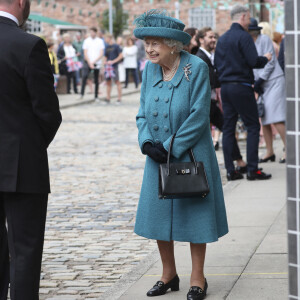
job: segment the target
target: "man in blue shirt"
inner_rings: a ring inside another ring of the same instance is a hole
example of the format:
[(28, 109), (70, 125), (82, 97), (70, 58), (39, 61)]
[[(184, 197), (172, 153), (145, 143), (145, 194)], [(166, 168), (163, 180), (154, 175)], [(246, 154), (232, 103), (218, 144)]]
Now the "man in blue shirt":
[(235, 5), (231, 12), (231, 17), (233, 22), (231, 27), (225, 34), (221, 36), (218, 42), (215, 55), (215, 66), (218, 72), (220, 84), (224, 115), (223, 136), (223, 148), (225, 164), (227, 171), (227, 180), (233, 180), (242, 179), (243, 175), (238, 171), (235, 170), (232, 157), (236, 126), (239, 114), (248, 130), (247, 141), (247, 180), (266, 179), (272, 178), (270, 174), (266, 174), (258, 169), (258, 151), (260, 126), (256, 102), (253, 87), (254, 81), (253, 68), (263, 68), (272, 57), (269, 52), (263, 56), (258, 56), (254, 42), (247, 30), (250, 23), (250, 12), (248, 8), (240, 5)]
[(121, 84), (119, 80), (118, 69), (118, 64), (123, 58), (122, 51), (118, 44), (114, 43), (114, 41), (113, 36), (108, 34), (107, 36), (106, 34), (106, 43), (107, 43), (104, 56), (105, 56), (105, 74), (107, 89), (107, 98), (104, 100), (108, 103), (110, 103), (111, 92), (112, 84), (112, 80), (114, 80), (116, 85), (117, 85), (118, 94), (118, 98), (117, 103), (121, 103), (122, 91), (122, 89)]

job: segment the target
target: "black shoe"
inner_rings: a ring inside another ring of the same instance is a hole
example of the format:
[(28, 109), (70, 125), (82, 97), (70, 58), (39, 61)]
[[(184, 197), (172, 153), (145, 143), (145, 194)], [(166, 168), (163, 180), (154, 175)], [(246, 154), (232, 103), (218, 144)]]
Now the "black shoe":
[(282, 163), (280, 164), (286, 163), (286, 159), (285, 158), (281, 158), (279, 161), (279, 163)]
[(242, 174), (241, 173), (237, 171), (234, 171), (230, 173), (227, 173), (227, 179), (228, 181), (232, 181), (242, 179), (244, 178)]
[(157, 283), (153, 286), (154, 287), (147, 292), (147, 296), (153, 297), (151, 296), (158, 296), (163, 295), (168, 291), (166, 290), (171, 289), (171, 291), (178, 291), (179, 289), (179, 281), (180, 281), (178, 276), (176, 273), (176, 275), (172, 280), (165, 284), (165, 283), (161, 281), (157, 281)]
[(272, 176), (271, 174), (267, 174), (261, 171), (262, 170), (258, 170), (256, 171), (252, 171), (247, 173), (247, 179), (250, 180), (266, 180), (271, 178)]
[(219, 150), (219, 142), (216, 142), (214, 146), (216, 152), (217, 151)]
[(200, 300), (204, 299), (207, 293), (208, 284), (205, 278), (205, 283), (204, 290), (197, 286), (192, 286), (189, 291), (187, 295), (187, 300)]
[(247, 173), (247, 165), (245, 166), (238, 166), (236, 167), (236, 171), (240, 173), (245, 174)]
[(264, 163), (269, 161), (274, 162), (276, 158), (275, 154), (272, 155), (268, 157), (259, 159), (259, 163)]

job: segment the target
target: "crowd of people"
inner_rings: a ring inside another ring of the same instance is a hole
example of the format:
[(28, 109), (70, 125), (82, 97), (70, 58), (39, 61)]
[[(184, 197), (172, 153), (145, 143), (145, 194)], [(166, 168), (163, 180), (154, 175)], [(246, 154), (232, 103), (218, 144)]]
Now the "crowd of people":
[[(258, 23), (253, 17), (243, 28), (248, 32), (247, 36), (252, 38), (256, 49), (251, 49), (262, 56), (266, 53), (270, 53), (269, 61), (263, 66), (253, 65), (255, 84), (250, 81), (243, 82), (243, 86), (253, 86), (256, 99), (263, 111), (259, 121), (253, 121), (245, 120), (241, 111), (237, 112), (230, 122), (226, 117), (234, 112), (225, 110), (221, 95), (222, 75), (222, 62), (218, 65), (215, 61), (215, 56), (217, 51), (219, 35), (211, 27), (197, 28), (190, 27), (183, 30), (191, 36), (190, 44), (184, 46), (184, 50), (199, 57), (206, 62), (209, 68), (209, 76), (211, 88), (211, 108), (210, 113), (211, 129), (214, 146), (217, 152), (220, 147), (220, 136), (225, 134), (223, 141), (223, 148), (228, 180), (241, 179), (248, 169), (247, 165), (240, 152), (238, 141), (241, 134), (248, 139), (248, 155), (255, 157), (259, 153), (255, 143), (259, 138), (259, 146), (266, 147), (265, 155), (258, 159), (260, 163), (276, 160), (273, 145), (273, 139), (279, 134), (285, 147), (285, 86), (283, 54), (284, 46), (284, 40), (283, 35), (277, 32), (272, 32), (269, 23), (264, 22)], [(60, 75), (67, 75), (67, 93), (71, 93), (71, 87), (73, 83), (73, 93), (78, 94), (78, 86), (81, 86), (80, 99), (84, 98), (87, 83), (91, 94), (94, 93), (94, 99), (99, 102), (99, 87), (101, 83), (106, 86), (106, 95), (104, 99), (104, 103), (110, 103), (111, 99), (112, 82), (116, 85), (118, 93), (117, 104), (122, 102), (122, 89), (127, 88), (130, 78), (134, 83), (137, 89), (142, 79), (142, 73), (147, 61), (145, 53), (144, 42), (132, 36), (114, 38), (111, 34), (103, 35), (102, 31), (93, 26), (85, 38), (78, 32), (72, 36), (68, 33), (63, 34), (62, 41), (58, 40), (56, 46), (50, 39), (48, 43), (49, 55), (55, 80), (56, 89)], [(234, 89), (237, 93), (237, 99), (241, 97), (240, 85), (235, 83), (246, 80), (239, 73), (238, 78), (227, 78), (225, 74), (223, 91), (226, 91), (227, 81), (232, 85), (229, 89)], [(225, 73), (238, 61), (236, 57), (226, 57), (227, 65)], [(278, 162), (285, 163), (285, 152)], [(258, 122), (262, 125), (258, 137), (257, 134)], [(249, 41), (242, 41), (245, 50)], [(234, 127), (234, 134), (232, 129), (227, 133), (228, 126)], [(230, 34), (230, 38), (235, 32), (234, 30)], [(252, 137), (253, 130), (257, 133)], [(245, 106), (247, 112), (246, 119), (249, 112)], [(251, 130), (253, 125), (256, 129)], [(221, 42), (219, 49), (223, 46)], [(235, 161), (235, 165), (230, 161)]]
[[(127, 88), (131, 77), (137, 89), (141, 80), (141, 75), (146, 61), (145, 56), (144, 45), (131, 36), (119, 37), (116, 39), (110, 34), (103, 35), (101, 31), (92, 26), (84, 39), (80, 31), (73, 34), (66, 32), (55, 43), (50, 38), (47, 42), (52, 69), (55, 80), (55, 87), (56, 89), (60, 77), (64, 75), (67, 79), (67, 93), (71, 94), (73, 85), (73, 93), (80, 94), (80, 99), (84, 99), (86, 85), (88, 85), (91, 93), (93, 92), (95, 101), (99, 102), (99, 87), (102, 82), (106, 85), (106, 96), (104, 100), (105, 103), (110, 103), (111, 97), (112, 82), (116, 84), (118, 92), (118, 98), (117, 103), (121, 103), (122, 99), (122, 88)], [(78, 92), (78, 86), (82, 89)], [(94, 85), (94, 93), (92, 90)]]
[[(239, 21), (223, 36), (219, 39), (217, 34), (211, 27), (198, 28), (186, 28), (185, 31), (192, 36), (190, 44), (185, 46), (186, 51), (201, 58), (208, 66), (211, 89), (211, 103), (210, 118), (212, 130), (212, 134), (215, 150), (220, 150), (219, 137), (223, 131), (223, 149), (228, 180), (242, 179), (244, 174), (251, 169), (251, 160), (253, 165), (252, 170), (256, 172), (253, 176), (247, 175), (247, 179), (259, 177), (266, 179), (270, 178), (271, 174), (265, 174), (257, 169), (258, 146), (258, 138), (260, 147), (266, 147), (266, 154), (258, 160), (259, 164), (270, 161), (274, 162), (276, 158), (273, 147), (273, 139), (279, 134), (285, 150), (285, 88), (284, 65), (284, 42), (283, 35), (277, 32), (272, 32), (269, 23), (265, 22), (258, 23), (254, 18)], [(248, 164), (244, 161), (239, 149), (238, 140), (240, 127), (247, 138), (247, 146)], [(252, 97), (253, 93), (258, 104), (260, 120), (256, 115), (256, 107), (252, 101), (251, 108), (240, 99), (244, 97)], [(232, 17), (241, 16), (241, 12), (232, 11)], [(256, 56), (263, 56), (267, 54), (265, 58), (258, 59), (260, 63), (255, 63)], [(280, 163), (285, 163), (285, 152), (279, 160)], [(242, 29), (243, 34), (240, 41), (238, 31)], [(259, 131), (260, 122), (263, 130)], [(248, 96), (242, 93), (248, 91)], [(229, 95), (225, 94), (228, 88)], [(228, 96), (233, 98), (228, 101)], [(237, 162), (235, 167), (233, 161)], [(252, 69), (254, 74), (252, 79)], [(251, 37), (253, 41), (249, 41)]]
[[(245, 117), (239, 109), (230, 120), (226, 117), (234, 112), (226, 110), (227, 105), (222, 102), (221, 87), (223, 81), (223, 92), (230, 82), (230, 88), (236, 91), (238, 100), (241, 94), (239, 81), (245, 81), (244, 73), (250, 72), (241, 65), (243, 70), (236, 78), (222, 78), (224, 72), (227, 73), (237, 61), (237, 57), (221, 57), (219, 66), (215, 61), (219, 35), (211, 27), (197, 28), (190, 27), (183, 30), (191, 36), (190, 44), (184, 46), (184, 50), (201, 58), (208, 65), (211, 90), (211, 108), (210, 113), (211, 129), (214, 146), (217, 152), (220, 147), (220, 135), (224, 133), (223, 148), (228, 180), (241, 179), (248, 169), (247, 165), (240, 152), (238, 141), (241, 132), (248, 140), (248, 155), (255, 157), (258, 151), (256, 145), (259, 138), (259, 145), (266, 148), (266, 154), (259, 159), (259, 163), (275, 161), (273, 142), (274, 137), (279, 134), (285, 147), (285, 87), (283, 54), (284, 42), (283, 35), (277, 32), (272, 32), (269, 23), (263, 22), (258, 24), (254, 18), (246, 22), (243, 28), (247, 30), (254, 42), (256, 47), (253, 53), (246, 54), (252, 56), (257, 52), (260, 56), (270, 52), (269, 61), (253, 67), (255, 83), (247, 79), (242, 88), (253, 85), (256, 99), (263, 109), (263, 115), (260, 115), (261, 130), (257, 137), (258, 120), (248, 122), (249, 111), (247, 107), (242, 107), (248, 111)], [(71, 84), (75, 95), (79, 93), (77, 86), (81, 86), (80, 99), (84, 98), (87, 83), (91, 94), (94, 93), (94, 101), (99, 101), (99, 87), (101, 83), (106, 84), (106, 92), (105, 103), (110, 103), (111, 99), (112, 82), (116, 84), (118, 95), (117, 104), (122, 102), (122, 89), (127, 88), (130, 76), (137, 89), (142, 79), (142, 73), (147, 61), (145, 53), (144, 42), (132, 36), (114, 38), (111, 34), (103, 35), (101, 30), (92, 27), (84, 39), (81, 33), (77, 32), (73, 36), (66, 32), (56, 45), (50, 39), (48, 43), (49, 55), (55, 80), (55, 88), (61, 75), (67, 75), (67, 93), (71, 93)], [(279, 161), (281, 164), (286, 161), (284, 152)], [(249, 40), (242, 41), (245, 50), (248, 46)], [(224, 59), (228, 65), (223, 73)], [(230, 37), (234, 36), (235, 31), (228, 33)], [(227, 127), (233, 127), (228, 134)], [(222, 49), (222, 42), (218, 48)], [(256, 128), (251, 131), (252, 125)], [(255, 130), (255, 136), (251, 135)], [(235, 165), (231, 161), (235, 161)]]

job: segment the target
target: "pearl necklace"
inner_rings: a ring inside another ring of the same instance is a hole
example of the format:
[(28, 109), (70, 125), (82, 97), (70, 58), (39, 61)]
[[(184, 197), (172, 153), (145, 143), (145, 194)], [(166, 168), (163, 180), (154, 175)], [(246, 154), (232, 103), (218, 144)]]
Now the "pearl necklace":
[(166, 81), (170, 81), (174, 76), (179, 66), (178, 61), (179, 63), (179, 57), (181, 56), (178, 56), (175, 61), (173, 66), (169, 74), (166, 75), (163, 68), (162, 67), (163, 76), (163, 80)]

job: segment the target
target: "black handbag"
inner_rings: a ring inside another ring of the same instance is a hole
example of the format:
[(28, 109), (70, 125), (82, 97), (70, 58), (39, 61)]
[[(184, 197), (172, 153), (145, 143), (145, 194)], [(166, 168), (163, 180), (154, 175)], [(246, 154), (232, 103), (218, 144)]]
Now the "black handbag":
[(257, 102), (258, 116), (261, 118), (263, 118), (265, 114), (265, 109), (264, 104), (263, 95), (261, 94), (258, 99)]
[(162, 199), (186, 198), (193, 197), (200, 197), (204, 198), (209, 192), (209, 187), (207, 178), (203, 163), (201, 162), (196, 162), (192, 149), (188, 150), (191, 162), (170, 163), (170, 158), (175, 136), (174, 134), (171, 140), (166, 164), (160, 164), (159, 169), (159, 198)]

